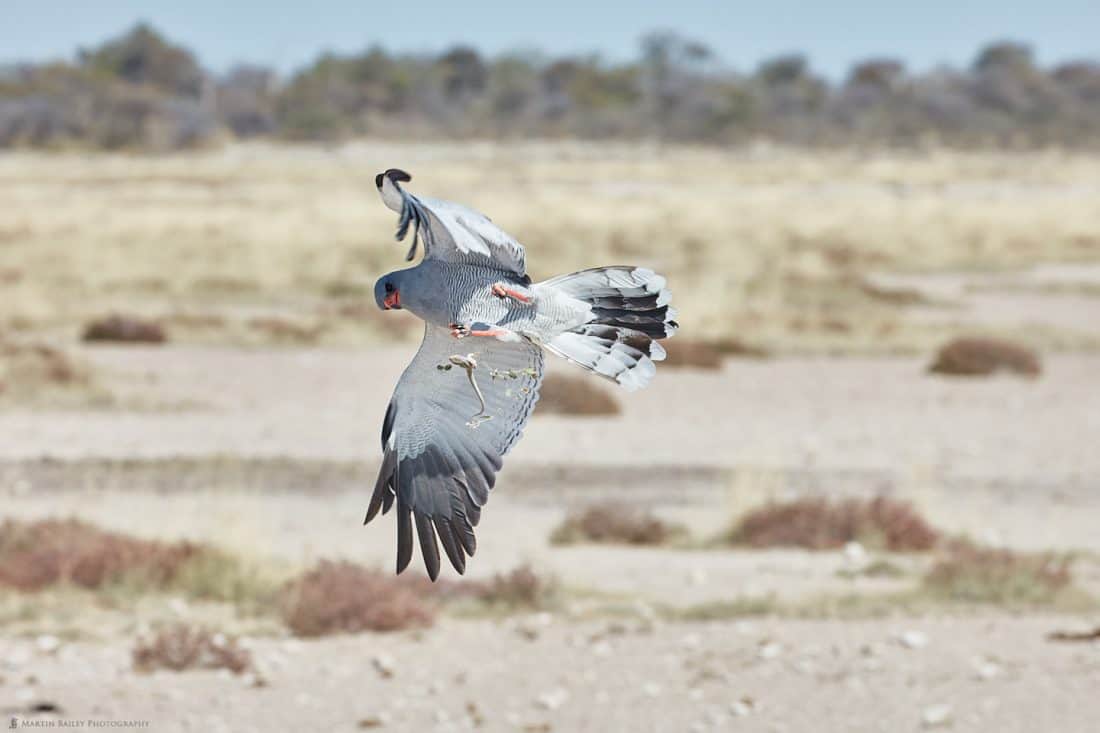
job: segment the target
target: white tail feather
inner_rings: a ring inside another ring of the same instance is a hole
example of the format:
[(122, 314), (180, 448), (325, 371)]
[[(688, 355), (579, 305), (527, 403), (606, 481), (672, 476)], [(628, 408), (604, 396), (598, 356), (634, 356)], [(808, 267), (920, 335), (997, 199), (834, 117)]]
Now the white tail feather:
[(654, 362), (665, 359), (667, 353), (656, 340), (672, 336), (679, 327), (674, 319), (676, 311), (668, 305), (671, 298), (665, 278), (648, 269), (622, 266), (587, 270), (555, 278), (539, 285), (551, 287), (589, 306), (590, 313), (588, 322), (556, 337), (547, 345), (550, 350), (579, 365), (632, 390), (645, 386), (656, 373)]

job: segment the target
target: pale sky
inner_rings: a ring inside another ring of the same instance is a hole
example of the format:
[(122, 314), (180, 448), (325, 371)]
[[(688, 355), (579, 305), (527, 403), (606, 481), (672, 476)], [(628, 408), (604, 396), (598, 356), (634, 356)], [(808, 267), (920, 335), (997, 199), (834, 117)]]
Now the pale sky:
[(966, 0), (893, 3), (878, 0), (835, 2), (677, 0), (662, 3), (561, 0), (534, 3), (500, 0), (391, 0), (387, 2), (336, 0), (237, 2), (230, 0), (103, 0), (65, 3), (52, 0), (0, 0), (0, 62), (70, 57), (79, 46), (94, 45), (143, 19), (196, 53), (205, 66), (219, 72), (241, 61), (261, 63), (287, 73), (311, 61), (323, 50), (354, 52), (376, 43), (394, 51), (438, 51), (460, 42), (490, 53), (537, 49), (552, 55), (596, 52), (613, 61), (634, 57), (639, 37), (653, 29), (669, 29), (710, 44), (725, 65), (748, 72), (763, 58), (792, 51), (807, 53), (815, 69), (840, 79), (853, 61), (875, 55), (899, 57), (915, 72), (944, 63), (965, 67), (983, 43), (1005, 38), (1030, 42), (1047, 65), (1068, 58), (1100, 58), (1100, 0), (1048, 0), (1041, 2)]

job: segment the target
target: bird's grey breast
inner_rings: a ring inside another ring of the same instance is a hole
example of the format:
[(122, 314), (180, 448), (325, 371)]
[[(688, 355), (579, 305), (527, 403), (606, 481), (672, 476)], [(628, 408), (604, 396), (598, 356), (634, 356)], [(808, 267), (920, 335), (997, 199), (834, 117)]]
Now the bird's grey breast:
[(478, 265), (425, 260), (416, 269), (417, 315), (430, 323), (440, 326), (448, 326), (455, 323), (469, 323), (474, 322), (497, 323), (508, 314), (507, 304), (491, 294), (493, 284), (503, 281), (509, 281), (513, 278), (507, 273)]

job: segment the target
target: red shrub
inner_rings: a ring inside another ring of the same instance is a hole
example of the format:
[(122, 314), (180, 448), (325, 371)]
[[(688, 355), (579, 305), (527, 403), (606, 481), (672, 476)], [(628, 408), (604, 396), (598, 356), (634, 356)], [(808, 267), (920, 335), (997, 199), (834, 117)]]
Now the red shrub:
[(139, 539), (101, 529), (75, 519), (63, 520), (52, 519), (24, 522), (8, 519), (0, 527), (0, 584), (24, 591), (36, 591), (61, 582), (70, 582), (85, 588), (94, 589), (132, 574), (139, 574), (148, 583), (159, 586), (168, 584), (186, 562), (204, 550), (201, 545), (185, 542), (169, 544)]
[(551, 542), (555, 544), (570, 544), (581, 542), (614, 543), (641, 545), (659, 545), (685, 532), (682, 527), (664, 521), (650, 513), (625, 502), (607, 501), (591, 505), (581, 511), (570, 513), (551, 535)]
[(951, 341), (939, 349), (935, 359), (928, 369), (932, 373), (959, 376), (984, 376), (993, 374), (999, 371), (1006, 371), (1034, 378), (1041, 374), (1041, 362), (1037, 352), (1025, 346), (1003, 340), (988, 338), (960, 338)]
[(397, 576), (380, 570), (367, 568), (350, 562), (325, 560), (283, 587), (281, 605), (283, 621), (296, 635), (308, 637), (344, 632), (389, 631), (428, 626), (434, 623), (436, 590), (426, 578), (413, 575)]
[(939, 533), (906, 503), (884, 497), (878, 497), (872, 500), (850, 499), (835, 503), (819, 498), (807, 498), (785, 503), (770, 504), (745, 515), (732, 532), (730, 538), (732, 542), (757, 547), (794, 546), (815, 549), (839, 548), (852, 540), (894, 551), (919, 551), (931, 549), (939, 539)]
[(90, 322), (85, 328), (82, 339), (86, 342), (160, 343), (166, 342), (167, 338), (163, 328), (157, 323), (126, 315), (114, 314), (104, 318)]

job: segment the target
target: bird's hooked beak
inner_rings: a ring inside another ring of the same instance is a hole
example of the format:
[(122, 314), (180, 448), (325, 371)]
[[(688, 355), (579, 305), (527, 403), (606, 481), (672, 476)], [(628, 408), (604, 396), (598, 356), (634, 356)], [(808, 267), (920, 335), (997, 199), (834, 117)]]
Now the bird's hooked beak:
[(383, 300), (383, 305), (385, 310), (397, 309), (401, 309), (400, 291), (396, 289), (391, 293), (387, 293)]

